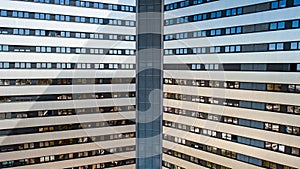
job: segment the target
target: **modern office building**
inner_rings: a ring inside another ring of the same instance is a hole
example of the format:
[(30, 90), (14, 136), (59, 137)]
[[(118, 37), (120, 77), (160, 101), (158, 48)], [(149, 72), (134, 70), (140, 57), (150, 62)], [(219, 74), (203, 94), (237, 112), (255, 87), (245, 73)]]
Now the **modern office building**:
[(168, 168), (184, 169), (201, 168), (235, 168), (255, 169), (262, 168), (283, 169), (300, 168), (299, 152), (300, 146), (300, 101), (299, 97), (300, 87), (300, 31), (299, 27), (300, 11), (300, 0), (238, 0), (234, 1), (226, 0), (189, 0), (185, 1), (171, 0), (166, 0), (164, 18), (164, 71), (163, 160), (163, 167)]
[(135, 1), (121, 0), (91, 0), (87, 1), (63, 0), (1, 0), (0, 5), (0, 103), (0, 168), (41, 169), (49, 168), (58, 169), (135, 168), (135, 163), (135, 34)]
[(248, 1), (210, 0), (34, 0), (2, 0), (0, 4), (0, 168), (33, 169), (49, 168), (58, 169), (96, 169), (103, 168), (130, 169), (134, 168), (143, 169), (199, 169), (203, 168), (226, 169), (250, 168), (293, 169), (300, 168), (300, 75), (300, 0), (254, 0)]

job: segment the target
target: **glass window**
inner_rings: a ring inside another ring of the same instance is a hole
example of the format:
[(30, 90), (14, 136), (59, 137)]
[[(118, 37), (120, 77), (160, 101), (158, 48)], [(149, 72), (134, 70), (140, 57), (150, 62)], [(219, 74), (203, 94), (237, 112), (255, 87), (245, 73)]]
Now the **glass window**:
[(29, 18), (29, 13), (28, 12), (24, 12), (24, 18)]
[(30, 35), (30, 30), (26, 29), (25, 31), (25, 35)]
[(236, 33), (236, 29), (235, 28), (231, 28), (231, 34), (235, 34)]
[(66, 37), (70, 37), (70, 32), (66, 32)]
[(26, 63), (26, 68), (30, 68), (29, 69), (31, 68), (31, 63)]
[(230, 10), (226, 10), (226, 16), (230, 16), (231, 14), (231, 10), (229, 9)]
[(20, 63), (18, 62), (15, 63), (15, 68), (20, 68)]
[(41, 52), (41, 48), (40, 47), (36, 47), (36, 52)]
[(65, 21), (70, 21), (70, 16), (65, 16)]
[(235, 46), (230, 46), (230, 52), (234, 52), (235, 50)]
[(237, 10), (237, 14), (242, 14), (242, 8), (238, 8)]
[(19, 33), (20, 35), (24, 35), (24, 29), (19, 29)]
[(278, 29), (284, 29), (285, 27), (285, 22), (279, 22), (278, 25)]
[(40, 36), (40, 30), (35, 30), (35, 35)]
[(80, 22), (80, 17), (76, 16), (78, 17), (75, 17), (75, 22)]
[(90, 23), (94, 23), (94, 18), (90, 18), (90, 22), (89, 20)]
[(236, 33), (241, 33), (241, 27), (237, 27), (236, 29)]
[(118, 10), (118, 6), (117, 5), (113, 5), (113, 8), (114, 10)]
[(292, 22), (292, 27), (294, 28), (299, 27), (299, 20), (296, 20)]
[(193, 18), (194, 21), (197, 21), (197, 16), (196, 14)]
[(272, 2), (271, 7), (273, 9), (275, 9), (279, 7), (279, 3), (277, 2)]
[(277, 29), (277, 23), (271, 23), (270, 26), (270, 30), (274, 30)]
[(63, 21), (65, 20), (65, 16), (64, 15), (60, 15), (60, 20)]
[(75, 5), (78, 6), (80, 6), (80, 1), (76, 1)]
[(269, 50), (275, 50), (276, 48), (276, 44), (269, 44)]
[(13, 11), (12, 14), (13, 17), (17, 17), (17, 12), (15, 11)]
[(300, 5), (300, 0), (294, 0), (294, 5)]
[(55, 15), (55, 20), (59, 21), (60, 20), (60, 16), (59, 15)]
[(47, 52), (50, 53), (51, 51), (51, 47), (47, 47)]
[(284, 44), (282, 43), (277, 43), (277, 50), (283, 50), (284, 48)]
[(41, 63), (36, 63), (36, 68), (41, 68)]
[(7, 11), (5, 10), (1, 10), (1, 16), (7, 16)]
[(286, 7), (286, 0), (280, 0), (279, 2), (279, 6), (280, 8), (285, 7)]
[(211, 18), (215, 18), (216, 17), (216, 13), (214, 12), (211, 13)]
[(90, 3), (88, 2), (87, 1), (85, 7), (89, 7), (88, 8), (90, 7)]
[(18, 33), (18, 29), (13, 29), (13, 34), (17, 35)]
[[(297, 71), (300, 71), (300, 64), (297, 64)], [(3, 48), (3, 50), (4, 50), (4, 49)]]
[(292, 42), (291, 45), (291, 49), (297, 49), (298, 48), (297, 45), (299, 43), (295, 42)]
[(3, 64), (3, 68), (5, 68), (5, 69), (10, 67), (8, 62), (4, 62)]
[(46, 35), (46, 31), (45, 30), (41, 30), (40, 33), (41, 36), (45, 36)]
[(40, 14), (40, 19), (45, 19), (45, 15), (44, 14)]
[(3, 51), (8, 51), (9, 49), (7, 45), (3, 45)]
[(23, 12), (18, 12), (18, 17), (23, 18)]
[(46, 52), (46, 47), (41, 47), (40, 50), (41, 48), (41, 52)]
[(229, 46), (226, 46), (225, 48), (225, 52), (229, 52)]
[(237, 13), (236, 9), (232, 9), (231, 13), (232, 15), (236, 15)]
[(99, 4), (98, 3), (94, 2), (94, 8), (99, 8)]
[(230, 28), (226, 28), (225, 34), (226, 32), (226, 34), (230, 34)]
[(71, 49), (70, 48), (66, 48), (66, 53), (71, 53)]

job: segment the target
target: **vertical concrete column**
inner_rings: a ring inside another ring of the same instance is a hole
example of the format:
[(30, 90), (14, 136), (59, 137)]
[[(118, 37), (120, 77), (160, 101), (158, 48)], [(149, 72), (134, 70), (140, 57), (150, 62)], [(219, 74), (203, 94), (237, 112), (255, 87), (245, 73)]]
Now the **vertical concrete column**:
[(136, 87), (137, 95), (136, 103), (137, 107), (137, 112), (136, 116), (137, 122), (136, 128), (137, 136), (137, 145), (136, 149), (137, 161), (136, 165), (138, 169), (160, 169), (162, 166), (162, 110), (163, 112), (162, 102), (163, 62), (163, 0), (137, 0), (137, 61), (136, 59), (137, 81)]

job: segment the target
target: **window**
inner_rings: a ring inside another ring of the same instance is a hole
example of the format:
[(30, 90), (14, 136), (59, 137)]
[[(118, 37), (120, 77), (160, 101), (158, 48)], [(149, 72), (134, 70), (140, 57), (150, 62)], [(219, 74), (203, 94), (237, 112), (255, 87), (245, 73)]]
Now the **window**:
[(275, 50), (283, 50), (284, 48), (284, 44), (282, 43), (279, 43), (275, 44), (269, 44), (269, 50), (272, 50), (270, 51)]
[(18, 12), (18, 16), (19, 18), (23, 18), (23, 12)]
[(225, 34), (226, 32), (226, 34), (230, 34), (230, 28), (226, 28)]
[(231, 13), (232, 15), (236, 15), (237, 13), (236, 9), (232, 9)]
[(13, 29), (13, 34), (16, 35), (18, 34), (18, 29)]
[(299, 151), (300, 153), (299, 148), (296, 148), (292, 147), (292, 149), (291, 153), (295, 155), (299, 155), (298, 156), (300, 155)]
[(66, 32), (66, 37), (70, 37), (71, 33), (70, 32)]
[(294, 5), (300, 5), (300, 0), (294, 0)]
[[(292, 22), (292, 27), (295, 28), (299, 27), (299, 20), (296, 20)], [(300, 1), (300, 0), (299, 0), (299, 1)]]
[(285, 27), (285, 22), (279, 22), (278, 25), (278, 29), (284, 29)]
[(270, 30), (274, 30), (277, 29), (277, 23), (271, 23), (270, 26)]
[(17, 12), (15, 11), (13, 11), (12, 14), (13, 17), (18, 17), (17, 14)]
[(9, 49), (7, 45), (3, 45), (2, 48), (3, 51), (8, 51)]
[[(55, 20), (59, 21), (60, 20), (60, 16), (59, 15), (55, 15)], [(76, 18), (75, 19), (76, 21)]]
[(277, 2), (272, 2), (271, 7), (273, 9), (275, 9), (279, 7), (279, 3), (276, 1)]
[(280, 0), (279, 3), (279, 8), (286, 7), (286, 0)]
[(30, 35), (30, 30), (26, 29), (25, 31), (25, 35)]
[(104, 4), (100, 3), (99, 4), (99, 8), (103, 9), (104, 8)]
[(243, 11), (242, 8), (238, 8), (237, 11), (238, 14), (242, 14)]
[(1, 10), (1, 16), (7, 16), (7, 11), (5, 10)]
[(284, 44), (282, 43), (277, 43), (277, 50), (283, 50), (284, 48)]
[(29, 18), (29, 13), (28, 12), (24, 12), (24, 18)]

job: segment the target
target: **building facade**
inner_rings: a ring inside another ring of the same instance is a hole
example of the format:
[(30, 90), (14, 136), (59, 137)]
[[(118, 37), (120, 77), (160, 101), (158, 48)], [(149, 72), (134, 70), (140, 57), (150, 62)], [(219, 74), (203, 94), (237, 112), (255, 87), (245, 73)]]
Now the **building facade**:
[(69, 0), (2, 0), (0, 6), (1, 10), (0, 23), (0, 117), (0, 168), (22, 168), (85, 169), (108, 168), (135, 168), (135, 42), (135, 1), (117, 0), (91, 0), (87, 1)]
[(287, 169), (300, 167), (299, 153), (300, 143), (299, 131), (300, 111), (299, 89), (300, 85), (300, 59), (299, 55), (300, 45), (299, 27), (300, 11), (300, 0), (253, 0), (249, 1), (209, 0), (192, 0), (188, 1), (166, 0), (164, 18), (164, 76), (163, 157), (163, 167), (168, 168), (186, 169), (197, 168), (258, 168)]

